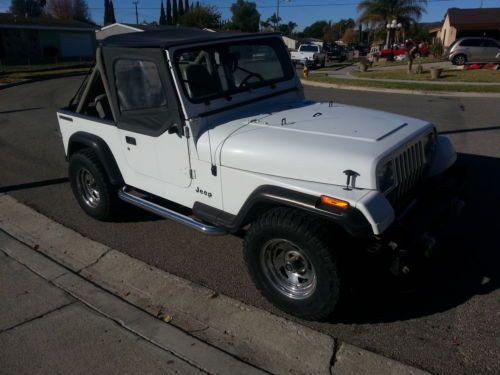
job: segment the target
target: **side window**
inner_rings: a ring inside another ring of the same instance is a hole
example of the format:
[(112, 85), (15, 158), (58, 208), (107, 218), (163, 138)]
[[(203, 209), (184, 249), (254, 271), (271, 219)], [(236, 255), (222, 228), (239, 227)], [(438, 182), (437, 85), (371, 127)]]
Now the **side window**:
[(496, 43), (491, 40), (484, 40), (482, 44), (483, 47), (496, 48), (498, 47)]
[(155, 63), (150, 61), (134, 59), (120, 59), (115, 62), (114, 66), (115, 82), (119, 107), (121, 112), (133, 110), (142, 110), (163, 107), (167, 105), (166, 97), (157, 67)]
[(468, 47), (477, 47), (481, 46), (481, 40), (479, 39), (465, 39), (461, 44), (461, 46)]

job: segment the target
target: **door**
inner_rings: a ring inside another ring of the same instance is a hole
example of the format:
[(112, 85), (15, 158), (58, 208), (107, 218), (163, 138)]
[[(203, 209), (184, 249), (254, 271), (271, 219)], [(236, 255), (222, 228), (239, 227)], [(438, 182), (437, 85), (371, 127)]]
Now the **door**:
[(187, 187), (191, 184), (189, 154), (187, 138), (182, 134), (183, 123), (170, 73), (167, 69), (165, 51), (161, 49), (129, 48), (105, 48), (104, 55), (113, 104), (117, 110), (117, 126), (123, 152), (130, 167), (136, 174), (135, 187), (144, 189), (152, 182), (160, 181), (182, 187)]

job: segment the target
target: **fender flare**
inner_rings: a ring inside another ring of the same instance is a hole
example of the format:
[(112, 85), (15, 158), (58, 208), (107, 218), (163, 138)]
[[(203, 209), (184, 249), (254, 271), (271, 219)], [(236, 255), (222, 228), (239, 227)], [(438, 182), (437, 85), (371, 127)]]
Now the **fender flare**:
[(83, 148), (89, 148), (93, 150), (99, 159), (104, 168), (107, 175), (112, 185), (120, 186), (124, 185), (124, 180), (114, 157), (107, 143), (101, 138), (93, 134), (85, 132), (75, 132), (69, 139), (68, 144), (67, 159), (69, 160), (74, 153)]
[(238, 232), (241, 228), (250, 223), (263, 213), (272, 208), (277, 207), (287, 207), (302, 210), (314, 215), (336, 223), (348, 233), (355, 237), (367, 237), (373, 235), (372, 227), (364, 215), (357, 209), (353, 207), (343, 211), (333, 210), (326, 209), (318, 205), (320, 197), (303, 193), (273, 185), (263, 185), (254, 190), (245, 202), (237, 215), (233, 215), (224, 211), (217, 209), (200, 202), (195, 202), (193, 209), (193, 214), (197, 217), (214, 225), (222, 228), (230, 232)]

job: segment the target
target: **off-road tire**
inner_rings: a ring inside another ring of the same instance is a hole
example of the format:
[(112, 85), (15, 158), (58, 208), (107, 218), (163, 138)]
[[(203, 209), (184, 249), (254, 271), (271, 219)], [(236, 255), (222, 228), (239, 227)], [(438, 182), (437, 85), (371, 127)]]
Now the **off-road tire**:
[(457, 54), (457, 55), (453, 57), (452, 61), (453, 65), (465, 65), (467, 62), (467, 58), (465, 55), (461, 54)]
[[(95, 153), (90, 149), (82, 149), (72, 155), (69, 162), (69, 177), (72, 190), (75, 197), (81, 207), (89, 216), (102, 221), (107, 221), (116, 217), (121, 210), (122, 204), (118, 197), (118, 187), (111, 184), (99, 159)], [(81, 181), (81, 177), (82, 173), (89, 173), (93, 179), (95, 189), (98, 193), (98, 198), (91, 205), (85, 197), (84, 188)]]
[[(264, 297), (285, 312), (306, 320), (322, 320), (332, 315), (339, 300), (341, 283), (336, 258), (331, 249), (329, 237), (324, 222), (320, 219), (298, 210), (283, 208), (275, 208), (265, 213), (252, 224), (246, 235), (244, 243), (244, 256), (251, 278)], [(314, 268), (316, 284), (310, 295), (301, 299), (296, 299), (286, 295), (270, 280), (269, 273), (262, 261), (262, 255), (270, 242), (284, 240), (294, 245), (302, 251)]]

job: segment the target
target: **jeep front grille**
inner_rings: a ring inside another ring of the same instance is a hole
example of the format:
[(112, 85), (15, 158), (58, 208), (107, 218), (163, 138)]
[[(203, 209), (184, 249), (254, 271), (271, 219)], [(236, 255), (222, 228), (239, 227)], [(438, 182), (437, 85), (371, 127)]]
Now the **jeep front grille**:
[(396, 182), (394, 188), (388, 192), (387, 197), (395, 209), (397, 209), (406, 202), (409, 194), (413, 192), (415, 187), (419, 184), (422, 178), (426, 165), (424, 145), (424, 138), (420, 138), (418, 141), (406, 146), (405, 148), (397, 152), (393, 158), (394, 166), (395, 180)]

